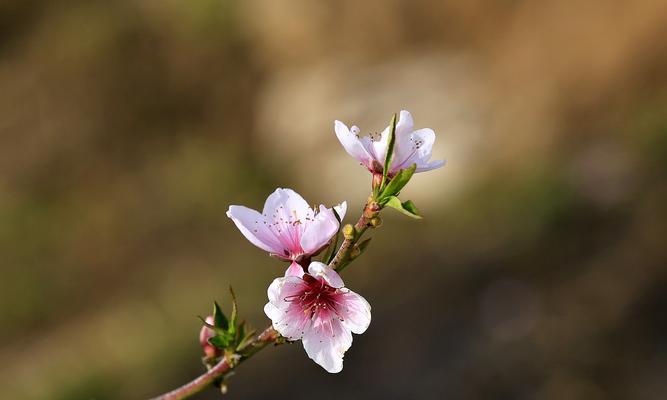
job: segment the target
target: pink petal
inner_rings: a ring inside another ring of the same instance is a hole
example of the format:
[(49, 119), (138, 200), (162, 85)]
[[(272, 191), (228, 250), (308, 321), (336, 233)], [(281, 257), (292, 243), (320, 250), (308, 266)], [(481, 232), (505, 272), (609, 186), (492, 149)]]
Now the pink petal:
[(309, 274), (316, 278), (320, 278), (324, 279), (329, 286), (336, 288), (344, 288), (344, 283), (342, 279), (337, 272), (327, 265), (317, 261), (313, 261), (309, 266), (308, 270)]
[(344, 325), (355, 334), (361, 334), (365, 332), (371, 321), (371, 308), (369, 303), (360, 295), (352, 291), (342, 294), (342, 300), (343, 306), (339, 311), (342, 315)]
[(304, 275), (304, 271), (302, 266), (299, 264), (293, 261), (290, 265), (285, 272), (285, 277), (294, 276), (300, 278)]
[(349, 349), (352, 343), (352, 335), (337, 318), (324, 320), (317, 318), (304, 333), (302, 340), (304, 348), (309, 357), (328, 372), (335, 373), (342, 371), (344, 353)]
[(443, 160), (434, 160), (425, 165), (419, 166), (416, 168), (415, 172), (423, 172), (439, 168), (445, 165), (447, 161)]
[(258, 247), (270, 253), (282, 254), (285, 248), (269, 228), (264, 217), (258, 212), (243, 206), (231, 205), (227, 212), (227, 216), (232, 219), (236, 226), (249, 241)]
[(332, 210), (327, 208), (323, 205), (320, 205), (320, 212), (315, 216), (314, 220), (306, 224), (300, 241), (300, 245), (304, 252), (312, 255), (325, 246), (330, 239), (338, 232), (339, 227), (339, 223)]
[(312, 218), (314, 213), (312, 209), (306, 201), (297, 193), (291, 189), (278, 188), (267, 198), (263, 210), (263, 214), (272, 221), (274, 215), (278, 218), (283, 217), (286, 221), (288, 218), (304, 220), (307, 218)]
[(371, 157), (357, 135), (350, 131), (346, 125), (340, 121), (336, 120), (334, 126), (336, 135), (346, 151), (353, 157), (366, 166), (370, 163)]

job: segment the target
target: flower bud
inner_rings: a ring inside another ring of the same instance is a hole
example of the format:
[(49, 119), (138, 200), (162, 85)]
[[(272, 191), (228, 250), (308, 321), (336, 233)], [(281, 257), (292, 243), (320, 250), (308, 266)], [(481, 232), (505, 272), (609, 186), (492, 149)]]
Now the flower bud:
[(379, 216), (372, 218), (369, 222), (370, 226), (376, 228), (381, 226), (383, 221), (382, 220)]
[(355, 235), (355, 231), (354, 227), (350, 224), (348, 224), (343, 227), (342, 231), (344, 238), (350, 240), (354, 239)]
[[(208, 340), (217, 334), (210, 328), (204, 325), (200, 331), (199, 337), (199, 341), (205, 354), (206, 358), (213, 358), (218, 357), (221, 353), (220, 349), (217, 348), (209, 343)], [(213, 316), (206, 316), (205, 322), (212, 325), (214, 324), (214, 320)]]

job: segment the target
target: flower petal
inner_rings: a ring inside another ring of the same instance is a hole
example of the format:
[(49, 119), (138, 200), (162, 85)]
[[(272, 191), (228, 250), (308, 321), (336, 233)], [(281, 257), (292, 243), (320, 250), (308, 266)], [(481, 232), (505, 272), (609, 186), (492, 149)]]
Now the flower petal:
[(271, 220), (282, 218), (286, 221), (289, 219), (306, 220), (306, 218), (312, 218), (314, 213), (312, 209), (306, 201), (297, 193), (291, 189), (277, 188), (266, 200), (263, 210), (264, 215)]
[(340, 311), (343, 317), (343, 324), (355, 334), (361, 334), (365, 332), (371, 321), (371, 306), (363, 297), (356, 293), (348, 290), (343, 296), (343, 303), (344, 305)]
[(342, 222), (346, 214), (347, 209), (347, 205), (346, 201), (343, 201), (343, 202), (336, 206), (334, 206), (334, 208), (338, 215), (341, 221)]
[(260, 213), (256, 211), (243, 206), (231, 205), (226, 214), (230, 218), (231, 218), (237, 227), (246, 238), (252, 243), (258, 247), (270, 253), (281, 254), (284, 252), (284, 247), (265, 222), (267, 221)]
[(332, 210), (320, 204), (320, 210), (313, 220), (306, 224), (300, 240), (300, 245), (304, 252), (310, 254), (314, 254), (328, 243), (328, 242), (338, 231), (340, 225)]
[(352, 343), (352, 335), (338, 319), (335, 318), (326, 320), (316, 319), (312, 324), (305, 332), (302, 338), (304, 348), (309, 357), (328, 372), (332, 373), (336, 373), (341, 371), (343, 367), (343, 358), (344, 354), (350, 347)]
[(309, 266), (308, 271), (311, 276), (324, 279), (329, 286), (336, 288), (344, 288), (344, 283), (342, 279), (337, 272), (327, 265), (317, 261), (313, 261)]
[(290, 276), (294, 276), (300, 278), (304, 275), (304, 271), (302, 266), (299, 264), (293, 261), (287, 269), (284, 276), (286, 277)]
[(310, 320), (296, 302), (286, 301), (291, 297), (298, 296), (302, 294), (306, 288), (303, 280), (293, 275), (288, 277), (274, 279), (268, 289), (269, 302), (265, 305), (264, 310), (265, 314), (271, 319), (273, 327), (282, 335), (291, 340), (295, 340), (300, 339)]
[(447, 161), (443, 160), (434, 160), (425, 165), (419, 166), (416, 168), (415, 172), (423, 172), (439, 168), (445, 165)]
[(343, 122), (336, 120), (334, 124), (335, 133), (345, 150), (354, 158), (368, 167), (371, 158), (363, 144), (361, 142), (358, 136), (358, 128), (355, 126), (352, 127), (352, 132)]

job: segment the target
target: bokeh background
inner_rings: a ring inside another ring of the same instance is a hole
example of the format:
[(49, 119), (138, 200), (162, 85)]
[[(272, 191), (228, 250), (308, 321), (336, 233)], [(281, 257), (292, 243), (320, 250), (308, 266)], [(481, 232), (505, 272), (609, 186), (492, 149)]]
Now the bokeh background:
[[(274, 187), (292, 187), (313, 203), (350, 202), (350, 221), (361, 208), (369, 189), (369, 175), (341, 149), (333, 133), (334, 118), (359, 125), (364, 133), (382, 129), (401, 107), (412, 111), (417, 127), (431, 127), (438, 133), (434, 155), (449, 160), (446, 168), (416, 176), (403, 197), (413, 199), (427, 218), (415, 222), (389, 210), (366, 255), (344, 273), (347, 284), (373, 304), (373, 321), (367, 333), (355, 338), (341, 374), (331, 376), (307, 359), (300, 343), (269, 349), (238, 369), (227, 398), (358, 399), (667, 399), (667, 3), (661, 0), (617, 1), (364, 1), (180, 0), (58, 1), (16, 0), (0, 2), (0, 385), (3, 399), (142, 399), (169, 390), (201, 373), (197, 315), (206, 315), (214, 298), (229, 307), (228, 284), (235, 286), (243, 317), (260, 329), (268, 322), (262, 311), (268, 283), (286, 267), (249, 244), (224, 215), (229, 203), (260, 207)], [(197, 398), (217, 399), (213, 388)]]

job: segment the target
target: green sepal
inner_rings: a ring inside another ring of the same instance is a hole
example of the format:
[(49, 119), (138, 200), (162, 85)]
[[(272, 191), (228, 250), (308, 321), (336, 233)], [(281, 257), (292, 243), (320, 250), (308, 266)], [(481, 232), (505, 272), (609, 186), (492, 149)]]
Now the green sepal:
[(256, 330), (252, 329), (246, 331), (247, 327), (246, 323), (244, 321), (239, 327), (239, 331), (237, 335), (236, 347), (236, 351), (241, 351), (249, 345), (253, 341)]
[(391, 180), (386, 186), (380, 195), (378, 201), (380, 205), (384, 205), (388, 201), (390, 197), (398, 195), (405, 185), (409, 182), (413, 175), (416, 169), (416, 164), (413, 163), (410, 167), (405, 169), (401, 169)]
[(229, 320), (229, 325), (228, 332), (233, 336), (234, 336), (236, 332), (238, 311), (237, 302), (235, 294), (232, 287), (230, 285), (229, 289), (232, 299), (232, 311)]
[(403, 203), (395, 196), (392, 196), (386, 201), (385, 206), (393, 208), (406, 215), (416, 219), (420, 219), (422, 218), (413, 202), (409, 200)]
[(229, 325), (228, 321), (224, 313), (221, 309), (217, 301), (214, 301), (213, 316), (214, 322), (213, 324), (215, 327), (222, 328), (227, 331)]
[(228, 332), (226, 332), (222, 334), (219, 334), (208, 339), (208, 343), (218, 348), (223, 350), (228, 348), (231, 342), (233, 341)]

